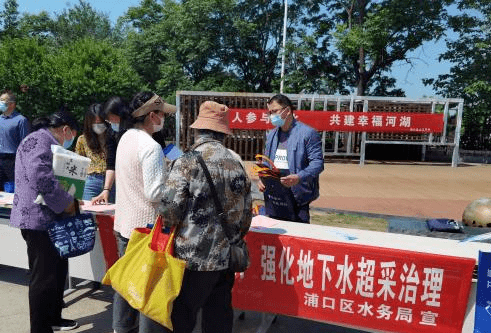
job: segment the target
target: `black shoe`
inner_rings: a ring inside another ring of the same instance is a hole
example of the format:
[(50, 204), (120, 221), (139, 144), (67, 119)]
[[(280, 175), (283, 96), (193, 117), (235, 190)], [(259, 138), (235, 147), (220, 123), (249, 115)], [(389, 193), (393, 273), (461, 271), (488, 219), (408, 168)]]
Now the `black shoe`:
[(78, 327), (78, 323), (76, 321), (67, 319), (61, 319), (60, 323), (52, 326), (53, 331), (67, 331), (75, 329)]

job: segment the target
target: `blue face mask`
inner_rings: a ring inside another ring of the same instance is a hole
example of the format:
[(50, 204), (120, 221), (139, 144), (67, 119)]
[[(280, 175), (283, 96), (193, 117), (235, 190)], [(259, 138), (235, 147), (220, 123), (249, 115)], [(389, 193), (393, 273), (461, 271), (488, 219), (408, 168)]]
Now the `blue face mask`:
[(114, 132), (119, 132), (119, 123), (111, 123), (111, 127)]
[(0, 112), (2, 112), (2, 113), (6, 111), (8, 107), (7, 103), (6, 103), (2, 101), (1, 103), (0, 101)]
[(70, 147), (73, 143), (75, 137), (73, 137), (69, 140), (64, 140), (63, 145), (64, 148), (66, 149), (70, 148)]
[(285, 120), (281, 118), (281, 116), (277, 114), (274, 114), (270, 116), (270, 120), (273, 126), (278, 127), (280, 127), (284, 125), (285, 124)]

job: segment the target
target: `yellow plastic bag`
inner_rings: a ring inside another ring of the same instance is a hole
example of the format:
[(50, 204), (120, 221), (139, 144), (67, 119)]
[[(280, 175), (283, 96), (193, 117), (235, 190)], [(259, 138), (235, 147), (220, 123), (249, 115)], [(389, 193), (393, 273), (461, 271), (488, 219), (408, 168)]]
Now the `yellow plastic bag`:
[(150, 234), (143, 234), (137, 230), (133, 231), (125, 253), (107, 272), (102, 281), (103, 284), (111, 285), (131, 306), (155, 321), (172, 330), (171, 314), (174, 300), (179, 294), (186, 265), (186, 261), (175, 258), (169, 253), (174, 239), (174, 230), (171, 234), (164, 251), (155, 251), (151, 249), (152, 238), (156, 232), (161, 232), (161, 223), (156, 223)]

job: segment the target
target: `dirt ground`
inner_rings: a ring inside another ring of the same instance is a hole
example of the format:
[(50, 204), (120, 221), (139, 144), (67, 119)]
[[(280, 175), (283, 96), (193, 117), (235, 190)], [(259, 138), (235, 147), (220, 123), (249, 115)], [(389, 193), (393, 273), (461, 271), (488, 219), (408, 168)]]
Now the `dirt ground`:
[(342, 212), (354, 212), (424, 218), (450, 218), (461, 221), (463, 212), (469, 203), (481, 197), (491, 197), (491, 165), (468, 164), (453, 168), (449, 165), (417, 163), (412, 164), (404, 163), (368, 163), (363, 166), (350, 163), (325, 163), (325, 169), (320, 176), (320, 197), (310, 205), (314, 208), (330, 209)]

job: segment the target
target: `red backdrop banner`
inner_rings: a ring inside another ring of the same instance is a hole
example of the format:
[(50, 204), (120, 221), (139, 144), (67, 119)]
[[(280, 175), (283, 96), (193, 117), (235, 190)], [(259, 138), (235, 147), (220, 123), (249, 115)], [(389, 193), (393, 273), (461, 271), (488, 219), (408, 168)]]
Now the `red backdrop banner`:
[(237, 274), (233, 294), (234, 308), (279, 314), (377, 330), (402, 333), (460, 333), (464, 321), (475, 260), (368, 246), (279, 235), (251, 232), (246, 237), (250, 250), (251, 266), (244, 274)]
[[(297, 119), (319, 131), (364, 132), (416, 133), (439, 133), (443, 132), (444, 121), (443, 114), (398, 113), (364, 112), (345, 112), (323, 111), (310, 111), (300, 110), (294, 112)], [(267, 110), (259, 109), (243, 109), (233, 108), (229, 110), (229, 120), (230, 128), (235, 129), (248, 129), (265, 130), (273, 128), (269, 120)]]

